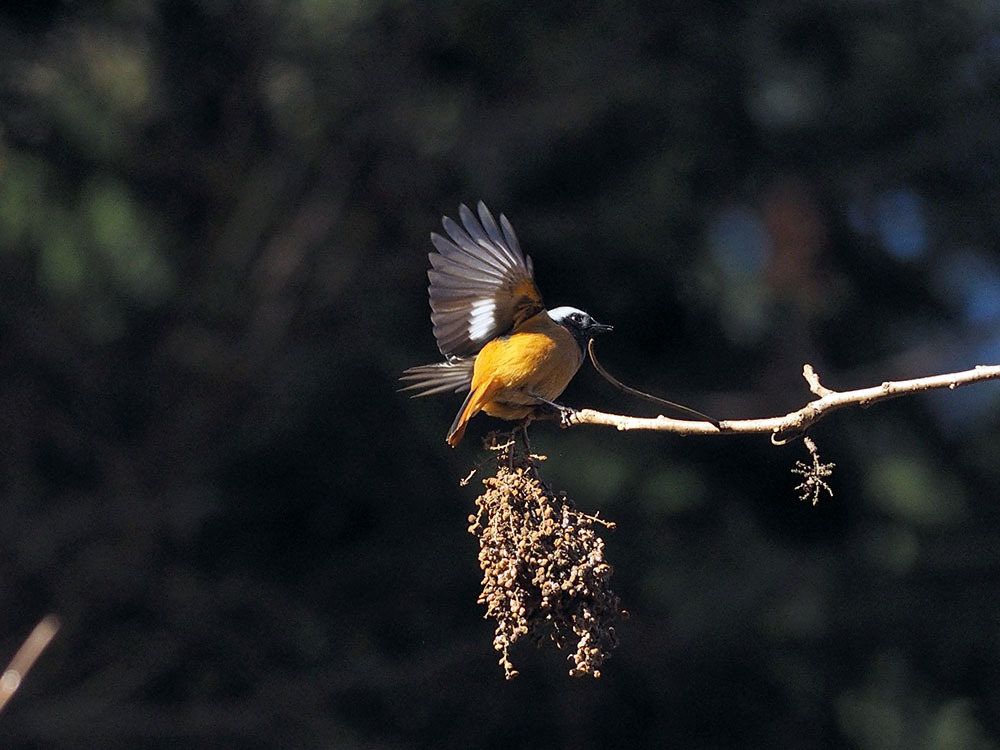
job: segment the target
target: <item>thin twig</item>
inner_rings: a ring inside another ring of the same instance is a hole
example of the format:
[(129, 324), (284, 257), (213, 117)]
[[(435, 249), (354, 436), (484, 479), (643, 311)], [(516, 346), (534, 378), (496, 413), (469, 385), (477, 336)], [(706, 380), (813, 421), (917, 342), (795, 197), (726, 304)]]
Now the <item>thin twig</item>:
[(59, 619), (51, 614), (46, 616), (37, 624), (18, 650), (0, 678), (0, 712), (3, 709), (20, 686), (25, 676), (45, 649), (53, 639), (59, 628)]
[(649, 418), (612, 414), (586, 409), (573, 412), (564, 421), (566, 425), (589, 424), (612, 426), (620, 431), (637, 430), (663, 431), (683, 435), (770, 434), (774, 444), (781, 444), (799, 436), (815, 422), (832, 412), (848, 406), (866, 407), (879, 402), (905, 395), (942, 388), (955, 389), (964, 385), (1000, 378), (1000, 365), (979, 365), (969, 370), (900, 381), (887, 381), (878, 386), (842, 392), (832, 391), (820, 385), (818, 376), (808, 363), (804, 368), (803, 374), (811, 388), (824, 394), (797, 410), (783, 416), (757, 419), (735, 420), (721, 420), (717, 426), (706, 422), (674, 419), (663, 416)]
[(819, 376), (811, 365), (807, 363), (803, 368), (803, 376), (809, 385), (810, 390), (815, 396), (822, 397), (835, 393), (821, 384), (819, 380)]

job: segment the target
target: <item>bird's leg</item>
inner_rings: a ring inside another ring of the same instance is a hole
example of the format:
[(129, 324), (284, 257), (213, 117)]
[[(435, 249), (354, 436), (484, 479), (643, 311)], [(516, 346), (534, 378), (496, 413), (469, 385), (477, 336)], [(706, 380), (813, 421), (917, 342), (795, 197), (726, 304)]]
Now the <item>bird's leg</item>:
[(538, 466), (535, 459), (544, 460), (545, 456), (537, 456), (532, 452), (532, 448), (528, 436), (528, 426), (534, 418), (530, 415), (521, 421), (515, 431), (520, 431), (524, 442), (527, 469), (533, 474), (535, 478), (541, 481), (541, 478), (538, 472)]
[(547, 418), (558, 419), (562, 427), (566, 428), (570, 426), (570, 417), (577, 412), (576, 410), (541, 397), (534, 394), (528, 394), (539, 402), (539, 407), (545, 406), (545, 409), (540, 409), (536, 406), (536, 414), (534, 418)]
[(525, 445), (526, 455), (530, 458), (532, 451), (528, 435), (527, 428), (530, 423), (531, 419), (525, 419), (520, 422), (518, 428), (520, 431)]

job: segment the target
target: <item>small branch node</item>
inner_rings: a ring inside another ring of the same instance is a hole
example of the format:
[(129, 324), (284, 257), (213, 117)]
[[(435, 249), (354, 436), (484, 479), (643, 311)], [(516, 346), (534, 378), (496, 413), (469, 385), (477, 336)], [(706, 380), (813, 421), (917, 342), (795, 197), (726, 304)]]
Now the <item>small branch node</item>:
[(818, 376), (811, 364), (807, 363), (803, 367), (803, 376), (807, 382), (812, 393), (821, 398), (835, 393), (835, 391), (827, 388), (821, 384)]

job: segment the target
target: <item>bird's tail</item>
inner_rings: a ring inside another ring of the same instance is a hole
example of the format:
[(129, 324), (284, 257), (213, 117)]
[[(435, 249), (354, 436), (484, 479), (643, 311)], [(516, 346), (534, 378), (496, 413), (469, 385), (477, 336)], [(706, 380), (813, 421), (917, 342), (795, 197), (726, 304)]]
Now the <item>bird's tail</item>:
[(458, 413), (448, 433), (446, 440), (451, 447), (456, 447), (463, 437), (468, 421), (480, 411), (491, 399), (499, 386), (496, 382), (482, 384), (477, 388), (470, 391)]
[(452, 447), (456, 447), (463, 437), (469, 420), (478, 411), (478, 407), (474, 406), (473, 402), (478, 400), (476, 397), (476, 391), (470, 391), (455, 418), (450, 428), (446, 438), (447, 443)]

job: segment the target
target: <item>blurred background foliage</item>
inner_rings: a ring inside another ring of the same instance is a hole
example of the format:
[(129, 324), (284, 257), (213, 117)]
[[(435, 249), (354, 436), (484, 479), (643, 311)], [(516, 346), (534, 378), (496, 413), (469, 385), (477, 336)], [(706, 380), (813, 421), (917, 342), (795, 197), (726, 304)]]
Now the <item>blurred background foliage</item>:
[[(800, 366), (812, 362), (828, 387), (843, 389), (1000, 361), (1000, 7), (995, 0), (892, 2), (596, 3), (202, 0), (81, 3), (50, 0), (0, 10), (0, 442), (2, 449), (1, 653), (11, 654), (41, 615), (57, 612), (65, 627), (0, 720), (4, 747), (461, 747), (729, 747), (987, 748), (1000, 746), (1000, 465), (998, 388), (987, 384), (835, 415), (814, 429), (823, 460), (836, 462), (835, 496), (814, 508), (797, 502), (790, 467), (807, 456), (801, 444), (775, 449), (764, 439), (699, 439), (540, 425), (532, 433), (554, 487), (619, 525), (607, 540), (616, 589), (632, 615), (619, 629), (622, 644), (599, 681), (571, 680), (561, 654), (527, 647), (513, 654), (522, 676), (506, 685), (479, 605), (475, 540), (464, 531), (477, 487), (457, 483), (483, 456), (477, 437), (496, 425), (481, 417), (456, 452), (443, 444), (457, 399), (410, 401), (394, 392), (402, 368), (436, 359), (425, 297), (428, 233), (461, 202), (484, 201), (513, 220), (550, 305), (573, 304), (616, 326), (598, 349), (606, 366), (628, 382), (726, 418), (780, 415), (809, 399)], [(584, 370), (564, 397), (568, 404), (652, 415)]]

